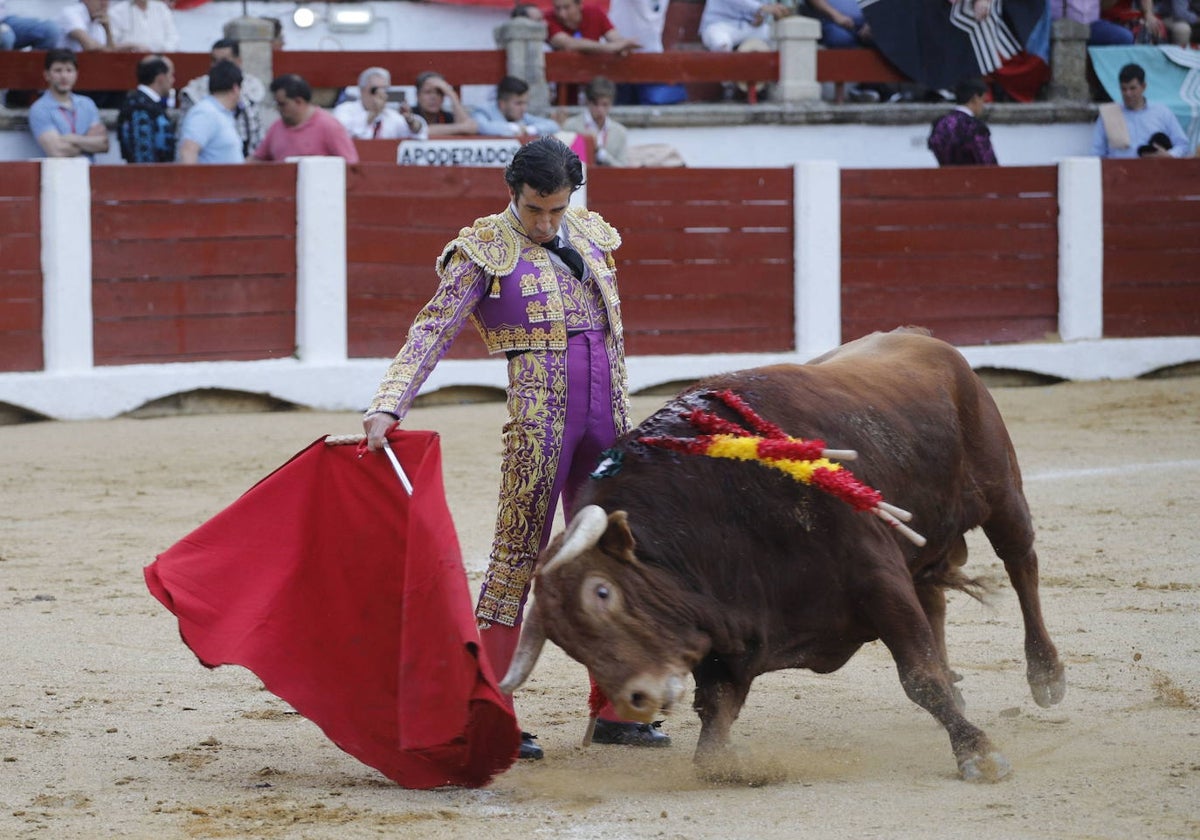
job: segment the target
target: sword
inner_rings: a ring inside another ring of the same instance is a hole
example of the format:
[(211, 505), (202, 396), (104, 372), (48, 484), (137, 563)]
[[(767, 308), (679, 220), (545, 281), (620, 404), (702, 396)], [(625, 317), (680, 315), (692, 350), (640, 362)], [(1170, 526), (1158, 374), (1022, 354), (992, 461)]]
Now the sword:
[(411, 497), (413, 490), (411, 483), (389, 443), (385, 437), (383, 444), (383, 450), (390, 461), (396, 474), (408, 495)]

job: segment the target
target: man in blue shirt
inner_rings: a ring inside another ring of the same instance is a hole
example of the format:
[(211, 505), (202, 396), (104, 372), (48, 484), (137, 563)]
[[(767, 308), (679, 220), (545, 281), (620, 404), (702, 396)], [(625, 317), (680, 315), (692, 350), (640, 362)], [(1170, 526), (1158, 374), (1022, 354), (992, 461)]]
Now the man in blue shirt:
[[(1145, 95), (1146, 86), (1144, 69), (1139, 64), (1132, 63), (1123, 66), (1118, 75), (1122, 99), (1119, 110), (1113, 109), (1107, 119), (1103, 110), (1112, 106), (1102, 106), (1102, 113), (1095, 123), (1092, 142), (1092, 153), (1097, 156), (1112, 158), (1158, 157), (1190, 157), (1189, 142), (1174, 114), (1164, 105), (1147, 102)], [(1121, 131), (1121, 121), (1126, 129), (1127, 138)]]
[(94, 154), (108, 152), (109, 138), (107, 129), (100, 119), (98, 108), (92, 100), (72, 92), (79, 75), (74, 53), (65, 49), (55, 49), (47, 52), (44, 62), (44, 75), (49, 89), (29, 108), (29, 129), (47, 157), (86, 157), (90, 162)]
[(241, 95), (242, 73), (239, 67), (231, 61), (222, 59), (213, 64), (209, 72), (209, 94), (187, 112), (179, 131), (178, 161), (182, 163), (245, 163), (243, 145), (233, 117)]
[(478, 126), (478, 132), (482, 135), (519, 138), (524, 139), (539, 136), (551, 136), (561, 128), (554, 120), (529, 114), (529, 86), (524, 80), (511, 76), (505, 76), (497, 87), (496, 104), (473, 108), (472, 115)]

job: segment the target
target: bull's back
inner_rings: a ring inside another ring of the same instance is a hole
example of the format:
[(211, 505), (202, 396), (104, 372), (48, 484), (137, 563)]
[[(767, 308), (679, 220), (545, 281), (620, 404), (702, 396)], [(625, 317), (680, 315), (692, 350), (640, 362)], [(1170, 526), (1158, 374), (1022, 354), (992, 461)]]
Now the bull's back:
[(935, 555), (964, 532), (983, 523), (991, 504), (980, 487), (999, 493), (1019, 492), (1020, 480), (1011, 444), (998, 409), (984, 385), (955, 347), (920, 332), (900, 331), (871, 335), (845, 345), (807, 364), (768, 366), (715, 376), (697, 383), (692, 393), (729, 389), (743, 396), (754, 409), (793, 437), (823, 439), (829, 448), (857, 450), (859, 459), (845, 464), (859, 479), (879, 490), (887, 500), (915, 513), (914, 527), (931, 540), (929, 555)]

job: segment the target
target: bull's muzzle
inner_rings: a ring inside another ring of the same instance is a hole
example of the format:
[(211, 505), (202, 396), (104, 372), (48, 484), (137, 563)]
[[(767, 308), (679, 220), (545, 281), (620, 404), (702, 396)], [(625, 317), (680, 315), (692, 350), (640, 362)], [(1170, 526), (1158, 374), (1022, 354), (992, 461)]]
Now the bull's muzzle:
[(639, 674), (627, 681), (610, 699), (620, 715), (628, 719), (648, 723), (662, 714), (667, 714), (683, 698), (686, 682), (685, 678), (678, 674), (671, 673), (664, 675)]

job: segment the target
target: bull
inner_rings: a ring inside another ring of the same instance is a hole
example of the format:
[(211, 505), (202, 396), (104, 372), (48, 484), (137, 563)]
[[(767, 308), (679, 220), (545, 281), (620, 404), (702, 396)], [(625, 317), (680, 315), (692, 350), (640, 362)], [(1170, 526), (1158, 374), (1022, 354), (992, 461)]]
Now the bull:
[[(980, 526), (1004, 566), (1023, 613), (1027, 678), (1035, 702), (1044, 707), (1060, 702), (1066, 691), (1064, 668), (1044, 623), (1039, 597), (1034, 531), (1013, 446), (993, 397), (959, 352), (922, 330), (906, 329), (866, 336), (803, 365), (775, 365), (714, 376), (684, 391), (619, 441), (578, 495), (566, 532), (555, 536), (538, 562), (533, 597), (516, 654), (501, 687), (511, 694), (528, 676), (547, 637), (586, 667), (623, 716), (648, 723), (681, 700), (688, 673), (695, 679), (694, 707), (702, 724), (694, 759), (707, 776), (738, 773), (728, 737), (756, 676), (789, 667), (828, 673), (840, 669), (863, 644), (879, 639), (890, 649), (906, 696), (927, 710), (947, 731), (961, 779), (994, 782), (1012, 770), (984, 732), (966, 719), (945, 644), (946, 589), (980, 595), (980, 581), (965, 576), (966, 532)], [(795, 439), (821, 439), (825, 446), (857, 451), (853, 476), (912, 516), (910, 531), (891, 515), (875, 516), (761, 461), (713, 458), (656, 442), (697, 440), (697, 411), (725, 430), (746, 421), (713, 394), (733, 394), (754, 415)]]

